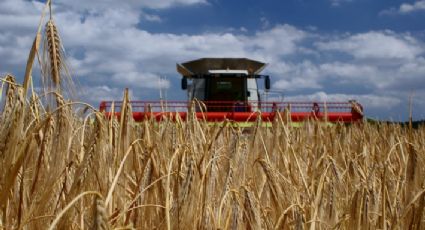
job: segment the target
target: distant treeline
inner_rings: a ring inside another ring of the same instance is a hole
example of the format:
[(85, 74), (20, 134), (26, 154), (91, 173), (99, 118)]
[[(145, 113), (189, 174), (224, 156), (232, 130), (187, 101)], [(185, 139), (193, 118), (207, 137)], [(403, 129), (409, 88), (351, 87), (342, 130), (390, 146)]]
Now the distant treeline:
[[(388, 121), (376, 120), (368, 118), (367, 121), (367, 122), (377, 124), (398, 124), (403, 126), (407, 126), (409, 125), (409, 121), (401, 122)], [(412, 127), (416, 129), (420, 127), (425, 126), (425, 120), (420, 120), (416, 121), (413, 121), (412, 123)]]

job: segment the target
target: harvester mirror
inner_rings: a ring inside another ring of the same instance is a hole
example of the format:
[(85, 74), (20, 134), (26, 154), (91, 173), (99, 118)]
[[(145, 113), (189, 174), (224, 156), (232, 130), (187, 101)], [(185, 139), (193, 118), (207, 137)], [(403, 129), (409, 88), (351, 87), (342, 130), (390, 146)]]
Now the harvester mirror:
[(184, 91), (185, 90), (189, 87), (188, 86), (187, 78), (183, 77), (181, 80), (181, 87)]
[(270, 77), (269, 76), (265, 76), (265, 89), (268, 90), (271, 88), (270, 81)]

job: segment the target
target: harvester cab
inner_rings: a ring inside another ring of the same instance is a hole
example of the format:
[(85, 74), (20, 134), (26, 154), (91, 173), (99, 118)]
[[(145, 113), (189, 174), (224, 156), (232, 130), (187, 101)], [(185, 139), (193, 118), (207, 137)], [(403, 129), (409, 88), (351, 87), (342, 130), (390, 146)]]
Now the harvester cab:
[(266, 65), (265, 63), (243, 58), (204, 58), (180, 64), (177, 64), (177, 71), (182, 75), (181, 86), (182, 90), (187, 90), (187, 98), (191, 101), (195, 100), (203, 102), (204, 107), (198, 106), (197, 109), (206, 112), (254, 112), (260, 110), (261, 100), (258, 88), (257, 79), (264, 79), (265, 90), (270, 89), (270, 79), (268, 75), (259, 75)]

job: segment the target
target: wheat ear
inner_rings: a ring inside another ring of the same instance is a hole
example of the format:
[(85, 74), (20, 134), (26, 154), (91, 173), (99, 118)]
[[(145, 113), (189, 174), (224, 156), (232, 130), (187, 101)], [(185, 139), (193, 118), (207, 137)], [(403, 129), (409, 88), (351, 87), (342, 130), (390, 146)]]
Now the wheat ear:
[(56, 87), (60, 85), (60, 75), (61, 65), (62, 59), (60, 49), (60, 40), (57, 28), (53, 20), (50, 19), (47, 23), (46, 26), (46, 37), (47, 41), (48, 51), (50, 62), (52, 82)]

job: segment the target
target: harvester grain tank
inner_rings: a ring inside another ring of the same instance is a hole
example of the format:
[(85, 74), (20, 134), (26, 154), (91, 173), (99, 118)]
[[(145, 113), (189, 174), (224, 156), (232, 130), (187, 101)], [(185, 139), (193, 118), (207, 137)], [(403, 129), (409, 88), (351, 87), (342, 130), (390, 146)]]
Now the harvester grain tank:
[[(212, 122), (217, 122), (228, 120), (239, 122), (252, 122), (260, 119), (264, 121), (273, 121), (279, 113), (283, 113), (292, 122), (301, 122), (309, 119), (332, 122), (340, 122), (349, 123), (361, 121), (363, 117), (363, 110), (361, 105), (354, 100), (346, 102), (303, 102), (269, 101), (261, 96), (266, 95), (271, 85), (269, 76), (260, 74), (265, 67), (266, 63), (244, 58), (202, 58), (177, 65), (177, 71), (182, 75), (181, 88), (187, 91), (187, 101), (131, 101), (135, 121), (141, 121), (152, 118), (157, 120), (170, 119), (175, 120), (178, 115), (183, 120), (187, 119), (189, 111), (194, 114), (196, 118)], [(105, 111), (108, 115), (112, 101), (103, 101), (100, 105), (100, 110)], [(261, 95), (257, 82), (263, 81), (265, 95)], [(120, 107), (120, 103), (115, 103), (115, 107)]]

